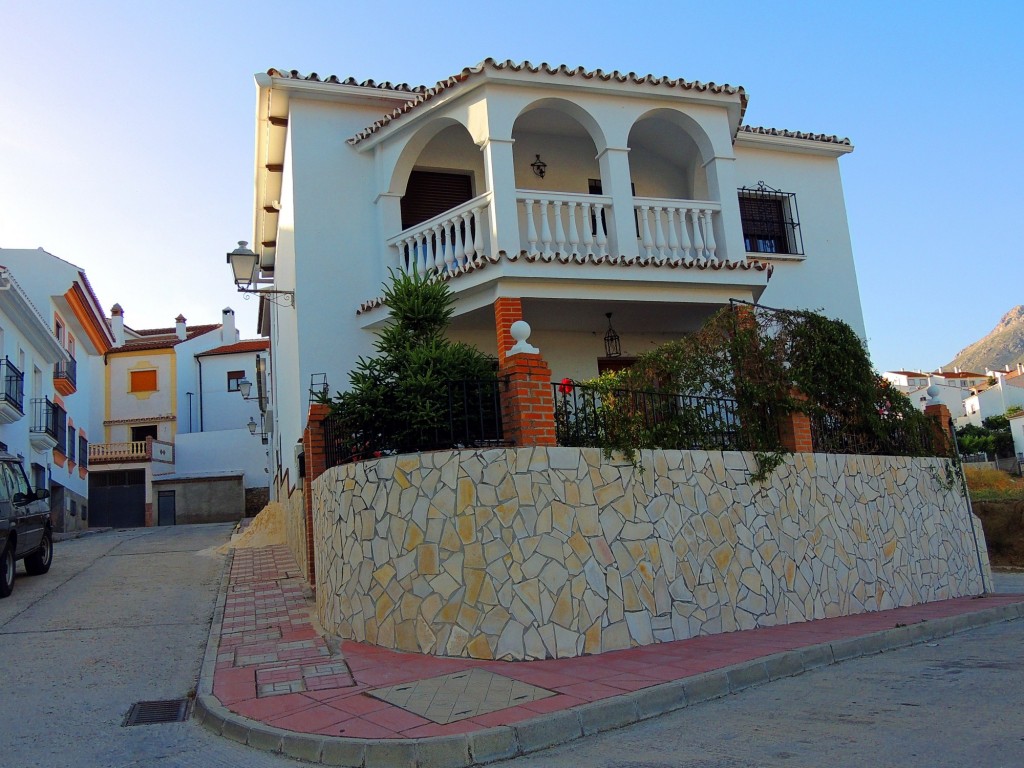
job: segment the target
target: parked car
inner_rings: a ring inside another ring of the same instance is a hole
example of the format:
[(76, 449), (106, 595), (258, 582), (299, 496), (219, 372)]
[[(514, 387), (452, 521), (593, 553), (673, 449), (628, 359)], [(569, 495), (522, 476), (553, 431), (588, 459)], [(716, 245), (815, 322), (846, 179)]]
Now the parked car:
[(13, 590), (16, 560), (24, 559), (27, 574), (40, 576), (49, 570), (53, 556), (52, 533), (49, 516), (49, 506), (45, 500), (49, 498), (49, 491), (45, 489), (32, 490), (28, 482), (21, 458), (5, 452), (0, 452), (0, 598), (7, 597)]

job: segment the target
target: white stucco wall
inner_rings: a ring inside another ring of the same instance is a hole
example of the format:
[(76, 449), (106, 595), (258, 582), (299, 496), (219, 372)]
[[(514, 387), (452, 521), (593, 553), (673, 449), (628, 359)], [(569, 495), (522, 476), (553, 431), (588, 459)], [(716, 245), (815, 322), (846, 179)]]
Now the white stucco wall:
[(175, 444), (174, 477), (207, 476), (213, 472), (221, 473), (244, 472), (244, 488), (267, 487), (268, 477), (266, 470), (268, 449), (257, 436), (250, 435), (247, 429), (235, 429), (178, 435)]

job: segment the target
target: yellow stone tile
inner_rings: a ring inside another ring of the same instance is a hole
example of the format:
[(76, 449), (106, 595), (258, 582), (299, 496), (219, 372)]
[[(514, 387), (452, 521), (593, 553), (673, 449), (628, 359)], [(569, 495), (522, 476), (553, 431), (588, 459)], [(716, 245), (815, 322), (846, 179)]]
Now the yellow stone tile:
[(464, 563), (466, 567), (473, 568), (483, 568), (487, 565), (484, 557), (482, 544), (478, 541), (467, 545), (464, 549)]
[(438, 550), (436, 544), (425, 544), (417, 546), (417, 569), (421, 575), (433, 575), (439, 573), (438, 560)]
[(892, 558), (895, 553), (897, 546), (897, 539), (892, 539), (883, 546), (883, 555), (887, 560)]
[(375, 618), (379, 625), (383, 622), (390, 613), (394, 606), (394, 602), (385, 592), (377, 599), (375, 607)]
[(413, 550), (423, 542), (424, 537), (424, 533), (420, 527), (413, 523), (410, 523), (406, 530), (404, 545), (404, 549), (408, 552)]
[(460, 515), (457, 519), (457, 529), (459, 538), (463, 544), (468, 544), (474, 541), (476, 537), (476, 521), (475, 517), (468, 515)]
[(451, 521), (446, 521), (444, 527), (441, 539), (441, 545), (443, 549), (450, 551), (459, 551), (462, 547), (462, 542)]
[(461, 600), (452, 600), (444, 605), (438, 613), (435, 619), (435, 623), (455, 623), (459, 615), (462, 605)]
[(584, 654), (595, 654), (601, 652), (601, 623), (599, 618), (586, 631), (584, 635)]
[(386, 588), (394, 576), (396, 572), (395, 568), (389, 564), (385, 564), (374, 571), (373, 576), (376, 581), (383, 587)]
[(590, 547), (585, 538), (579, 533), (579, 532), (575, 532), (569, 539), (568, 542), (573, 551), (582, 559), (586, 559), (590, 557), (591, 553)]
[(631, 578), (625, 578), (622, 582), (624, 610), (629, 611), (636, 611), (642, 608), (636, 586)]
[(466, 646), (466, 650), (471, 658), (488, 660), (493, 659), (493, 654), (488, 639), (485, 635), (480, 634), (473, 638)]
[(481, 615), (480, 611), (470, 606), (463, 603), (458, 613), (457, 623), (469, 632), (473, 631)]
[(398, 486), (403, 489), (411, 488), (411, 483), (405, 473), (401, 471), (395, 471), (394, 478)]
[(467, 603), (476, 604), (483, 586), (485, 572), (474, 568), (465, 568), (463, 573), (466, 584), (466, 594), (465, 599)]
[(571, 585), (566, 584), (559, 593), (552, 610), (550, 620), (559, 625), (567, 629), (572, 628), (574, 617), (572, 608), (571, 589)]
[(476, 488), (474, 483), (471, 478), (464, 477), (459, 479), (458, 488), (458, 494), (456, 506), (456, 514), (461, 514), (465, 512), (476, 503)]
[(395, 628), (395, 635), (396, 647), (398, 650), (414, 652), (418, 650), (418, 643), (414, 621), (401, 621)]

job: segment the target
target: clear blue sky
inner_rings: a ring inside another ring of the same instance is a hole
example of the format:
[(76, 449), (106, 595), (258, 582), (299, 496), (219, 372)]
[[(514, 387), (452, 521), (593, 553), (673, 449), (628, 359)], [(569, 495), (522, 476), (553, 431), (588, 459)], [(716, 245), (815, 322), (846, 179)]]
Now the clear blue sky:
[(120, 301), (130, 327), (168, 326), (180, 311), (193, 323), (216, 322), (224, 305), (235, 307), (244, 336), (255, 336), (255, 302), (244, 303), (232, 288), (224, 254), (251, 233), (255, 88), (252, 75), (269, 67), (418, 84), (435, 82), (488, 56), (742, 84), (750, 94), (747, 124), (849, 135), (857, 151), (840, 160), (869, 343), (876, 368), (936, 367), (992, 327), (1006, 310), (1024, 301), (1013, 260), (1021, 257), (1022, 113), (1020, 90), (1024, 2), (649, 2), (643, 3), (433, 2), (64, 2), (0, 0), (0, 248), (42, 247), (85, 268), (105, 308)]

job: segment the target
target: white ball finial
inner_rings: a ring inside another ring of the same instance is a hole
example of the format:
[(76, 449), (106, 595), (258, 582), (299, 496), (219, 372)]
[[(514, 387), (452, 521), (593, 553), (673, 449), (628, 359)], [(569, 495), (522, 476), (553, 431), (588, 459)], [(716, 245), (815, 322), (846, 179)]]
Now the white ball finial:
[(511, 325), (510, 330), (510, 334), (516, 342), (508, 353), (509, 356), (521, 353), (538, 354), (540, 350), (526, 342), (532, 331), (528, 323), (522, 320), (518, 320)]
[(932, 384), (926, 389), (926, 393), (929, 399), (927, 404), (931, 405), (939, 403), (938, 398), (941, 391), (938, 385)]

